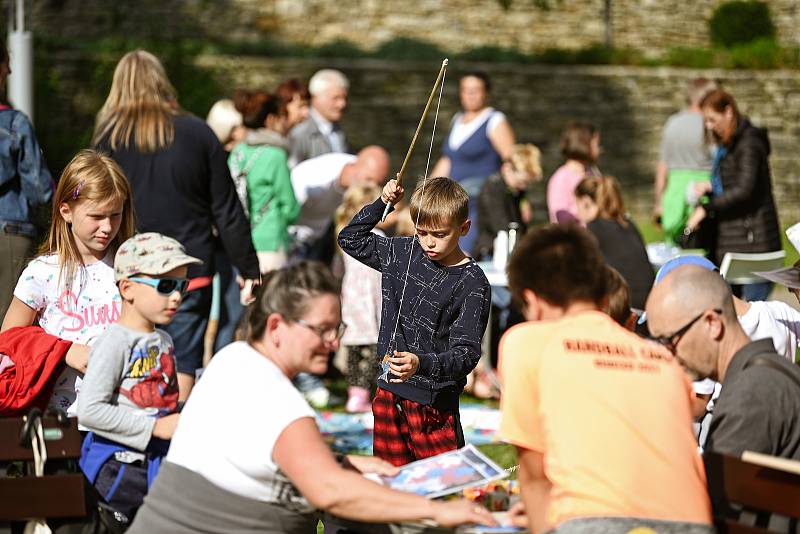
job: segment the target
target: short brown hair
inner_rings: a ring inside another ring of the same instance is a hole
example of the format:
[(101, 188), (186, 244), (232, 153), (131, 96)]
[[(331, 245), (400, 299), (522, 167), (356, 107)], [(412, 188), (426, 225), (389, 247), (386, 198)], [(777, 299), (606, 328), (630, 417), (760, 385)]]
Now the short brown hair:
[(608, 265), (606, 266), (607, 284), (607, 291), (608, 303), (606, 312), (612, 319), (623, 327), (627, 327), (629, 321), (631, 317), (630, 290), (628, 283), (615, 268)]
[(445, 225), (462, 225), (469, 217), (469, 196), (461, 185), (447, 177), (433, 177), (428, 179), (419, 180), (415, 190), (411, 197), (409, 205), (412, 220), (415, 222), (415, 226), (421, 224), (427, 227), (439, 227)]
[(309, 310), (310, 299), (325, 294), (340, 296), (340, 285), (326, 265), (315, 261), (302, 261), (296, 264), (272, 271), (263, 277), (255, 299), (247, 310), (248, 331), (247, 336), (248, 341), (258, 340), (264, 335), (267, 318), (275, 312), (290, 321), (296, 321), (302, 318)]
[(520, 309), (524, 309), (523, 289), (528, 289), (551, 304), (565, 309), (574, 302), (587, 301), (599, 306), (607, 292), (607, 282), (605, 262), (596, 240), (584, 229), (574, 224), (565, 225), (551, 224), (528, 232), (516, 245), (507, 267), (509, 287), (515, 303)]
[(589, 122), (572, 121), (567, 126), (563, 132), (561, 138), (560, 146), (562, 154), (564, 158), (579, 161), (585, 164), (591, 163), (595, 160), (591, 152), (591, 140), (598, 132), (597, 128)]
[(257, 90), (237, 89), (234, 95), (234, 104), (236, 108), (242, 115), (244, 126), (251, 129), (256, 129), (264, 127), (266, 119), (270, 115), (275, 115), (279, 117), (283, 117), (287, 115), (287, 109), (285, 104), (277, 97), (263, 91)]
[(279, 84), (275, 90), (275, 95), (287, 104), (293, 100), (295, 96), (299, 96), (301, 100), (308, 102), (310, 99), (310, 94), (306, 85), (296, 78), (292, 78), (286, 80)]

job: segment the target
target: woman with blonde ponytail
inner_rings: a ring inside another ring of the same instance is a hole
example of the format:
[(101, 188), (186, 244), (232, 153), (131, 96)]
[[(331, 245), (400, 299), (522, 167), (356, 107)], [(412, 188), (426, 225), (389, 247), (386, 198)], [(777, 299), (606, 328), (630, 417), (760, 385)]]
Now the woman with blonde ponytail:
[(189, 268), (190, 289), (172, 323), (165, 328), (174, 340), (181, 400), (185, 400), (194, 382), (195, 373), (202, 363), (203, 341), (211, 304), (211, 281), (215, 268), (213, 259), (214, 243), (212, 229), (216, 227), (228, 255), (250, 287), (259, 279), (258, 261), (250, 238), (250, 226), (237, 197), (227, 164), (225, 151), (214, 133), (202, 120), (183, 111), (178, 103), (177, 94), (158, 58), (142, 49), (127, 53), (117, 64), (108, 96), (97, 116), (93, 144), (110, 155), (122, 168), (130, 181), (137, 218), (137, 229), (141, 232), (157, 232), (178, 240), (190, 255), (202, 259), (204, 264)]
[(654, 271), (649, 261), (643, 239), (635, 225), (625, 213), (624, 203), (617, 180), (610, 176), (587, 176), (578, 185), (575, 190), (577, 205), (577, 217), (597, 239), (607, 264), (616, 269), (630, 286), (631, 305), (639, 310), (643, 309), (650, 290), (654, 282)]

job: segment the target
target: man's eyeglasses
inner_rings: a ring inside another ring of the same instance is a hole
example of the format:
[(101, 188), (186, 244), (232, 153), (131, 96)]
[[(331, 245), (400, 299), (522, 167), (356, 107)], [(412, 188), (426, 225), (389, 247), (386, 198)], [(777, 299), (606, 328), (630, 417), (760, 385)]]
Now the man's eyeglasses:
[[(656, 337), (652, 336), (649, 338), (663, 346), (672, 353), (675, 353), (677, 346), (682, 338), (697, 321), (701, 319), (708, 310), (704, 310), (685, 325), (673, 333), (665, 336)], [(713, 309), (717, 314), (721, 314), (723, 310), (719, 309)]]
[(158, 293), (163, 296), (170, 296), (173, 292), (178, 291), (182, 294), (186, 291), (190, 280), (183, 278), (173, 278), (169, 277), (159, 278), (152, 278), (132, 277), (128, 280), (145, 284), (155, 288)]
[(303, 320), (296, 320), (294, 322), (312, 330), (317, 333), (324, 342), (331, 343), (342, 338), (348, 326), (342, 322), (335, 327), (323, 327), (311, 324)]

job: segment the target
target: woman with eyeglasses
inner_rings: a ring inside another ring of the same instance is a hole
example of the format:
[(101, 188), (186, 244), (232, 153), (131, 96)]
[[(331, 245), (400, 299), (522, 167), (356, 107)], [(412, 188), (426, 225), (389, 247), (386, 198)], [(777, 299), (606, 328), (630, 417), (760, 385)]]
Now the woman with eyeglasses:
[(373, 457), (350, 456), (338, 463), (319, 433), (312, 409), (291, 383), (297, 372), (323, 374), (328, 364), (328, 354), (338, 348), (345, 326), (341, 323), (339, 285), (327, 268), (316, 262), (303, 262), (267, 274), (259, 295), (249, 311), (248, 340), (233, 343), (219, 352), (211, 361), (184, 408), (168, 454), (156, 480), (128, 533), (260, 532), (303, 533), (314, 532), (322, 510), (352, 520), (384, 523), (429, 519), (447, 527), (469, 522), (488, 524), (493, 521), (486, 510), (463, 501), (439, 502), (391, 490), (364, 478), (359, 472), (393, 475), (397, 468)]
[[(711, 181), (696, 184), (695, 193), (701, 200), (687, 221), (686, 232), (697, 231), (704, 220), (710, 219), (715, 227), (715, 243), (711, 251), (716, 264), (720, 264), (727, 252), (755, 253), (775, 251), (782, 249), (780, 228), (772, 186), (769, 158), (771, 148), (767, 130), (756, 126), (740, 112), (733, 96), (720, 88), (707, 94), (700, 104), (706, 128), (719, 145), (712, 166)], [(734, 294), (748, 301), (766, 301), (773, 284), (766, 280), (762, 283), (732, 286)]]

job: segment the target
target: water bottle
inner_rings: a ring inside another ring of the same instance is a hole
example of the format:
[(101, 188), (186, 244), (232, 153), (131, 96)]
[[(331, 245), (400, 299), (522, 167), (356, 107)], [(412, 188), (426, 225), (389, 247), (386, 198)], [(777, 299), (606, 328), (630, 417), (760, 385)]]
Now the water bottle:
[(508, 256), (510, 257), (516, 244), (519, 228), (520, 230), (520, 225), (515, 222), (511, 222), (508, 226)]
[(502, 230), (497, 233), (497, 235), (494, 240), (493, 255), (493, 267), (499, 271), (504, 271), (508, 256), (508, 240), (509, 236), (507, 231)]

